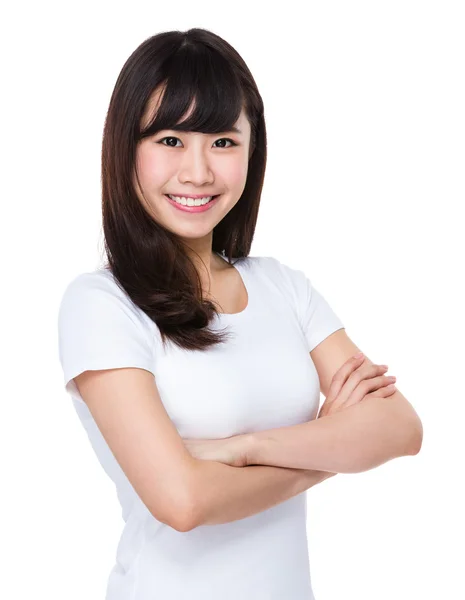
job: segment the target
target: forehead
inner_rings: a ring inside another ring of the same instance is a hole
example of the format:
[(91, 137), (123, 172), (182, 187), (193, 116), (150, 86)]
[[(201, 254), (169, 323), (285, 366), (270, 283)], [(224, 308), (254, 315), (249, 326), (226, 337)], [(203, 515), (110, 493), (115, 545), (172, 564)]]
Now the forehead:
[[(145, 107), (141, 122), (142, 128), (145, 128), (153, 119), (163, 98), (164, 88), (161, 87), (153, 91)], [(237, 120), (234, 124), (244, 136), (250, 129), (250, 127), (244, 107), (243, 106)], [(195, 98), (189, 108), (178, 122), (184, 121), (188, 118), (195, 108)]]

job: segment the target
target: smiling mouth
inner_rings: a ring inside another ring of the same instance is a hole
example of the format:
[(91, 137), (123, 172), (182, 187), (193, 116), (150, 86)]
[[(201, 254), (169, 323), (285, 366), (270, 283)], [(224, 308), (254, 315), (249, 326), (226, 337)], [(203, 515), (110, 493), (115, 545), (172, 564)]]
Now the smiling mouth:
[[(196, 199), (185, 197), (181, 197), (186, 199), (187, 201), (185, 205), (181, 202), (180, 202), (178, 197), (166, 194), (164, 194), (166, 198), (170, 199), (172, 201), (176, 202), (181, 205), (186, 206), (200, 206), (205, 205), (210, 203), (220, 196), (221, 194), (211, 196), (209, 201), (205, 203), (201, 204), (196, 204), (195, 202), (200, 199)], [(189, 202), (190, 201), (193, 203), (189, 204)], [(204, 197), (208, 197), (210, 196), (206, 196)]]

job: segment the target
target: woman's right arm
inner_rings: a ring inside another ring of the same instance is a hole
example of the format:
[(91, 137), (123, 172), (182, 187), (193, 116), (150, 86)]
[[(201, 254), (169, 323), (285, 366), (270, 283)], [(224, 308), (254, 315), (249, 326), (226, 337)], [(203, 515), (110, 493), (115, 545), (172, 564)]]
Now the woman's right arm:
[(188, 531), (200, 525), (226, 523), (253, 515), (285, 501), (333, 475), (326, 472), (257, 465), (241, 468), (229, 466), (219, 462), (196, 459), (191, 456), (161, 401), (153, 373), (141, 368), (130, 367), (98, 370), (87, 370), (74, 377), (77, 388), (114, 456), (136, 492), (155, 518), (179, 531)]
[(194, 504), (196, 508), (193, 528), (199, 525), (222, 524), (245, 518), (263, 511), (283, 502), (333, 476), (335, 473), (257, 465), (244, 467), (232, 467), (219, 462), (204, 460), (198, 460), (193, 471)]

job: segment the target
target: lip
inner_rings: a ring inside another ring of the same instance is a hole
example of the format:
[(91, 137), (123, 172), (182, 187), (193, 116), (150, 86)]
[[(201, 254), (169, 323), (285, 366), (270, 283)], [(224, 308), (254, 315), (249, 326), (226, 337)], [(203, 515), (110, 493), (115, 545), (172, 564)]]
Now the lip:
[[(212, 208), (218, 201), (222, 194), (216, 196), (213, 200), (202, 206), (184, 206), (175, 202), (175, 201), (171, 200), (167, 194), (165, 194), (165, 197), (169, 203), (179, 210), (186, 212), (193, 213), (204, 212)], [(204, 197), (203, 195), (199, 197)]]

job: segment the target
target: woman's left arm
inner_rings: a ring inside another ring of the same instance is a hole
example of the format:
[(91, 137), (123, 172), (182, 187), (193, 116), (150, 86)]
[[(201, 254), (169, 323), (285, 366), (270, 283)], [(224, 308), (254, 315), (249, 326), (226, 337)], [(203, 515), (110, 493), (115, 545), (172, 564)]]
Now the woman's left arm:
[(356, 473), (369, 470), (397, 457), (417, 454), (421, 448), (423, 433), (422, 423), (412, 406), (398, 390), (391, 396), (386, 398), (370, 397), (339, 412), (314, 420), (292, 426), (266, 430), (249, 434), (249, 442), (246, 455), (247, 465), (264, 465), (343, 473)]

